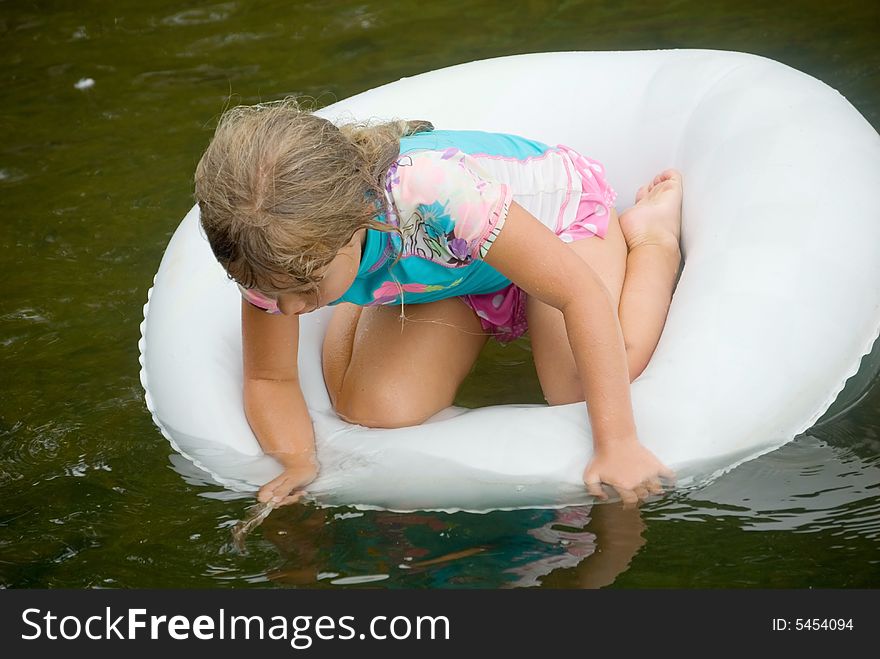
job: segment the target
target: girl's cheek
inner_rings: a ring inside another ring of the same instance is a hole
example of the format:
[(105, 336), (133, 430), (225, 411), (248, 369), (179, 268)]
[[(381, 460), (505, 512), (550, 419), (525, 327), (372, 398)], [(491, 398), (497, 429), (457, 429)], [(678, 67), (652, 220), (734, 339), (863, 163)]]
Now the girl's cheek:
[(303, 309), (305, 305), (301, 300), (294, 296), (281, 296), (276, 303), (282, 314), (289, 315), (295, 314)]

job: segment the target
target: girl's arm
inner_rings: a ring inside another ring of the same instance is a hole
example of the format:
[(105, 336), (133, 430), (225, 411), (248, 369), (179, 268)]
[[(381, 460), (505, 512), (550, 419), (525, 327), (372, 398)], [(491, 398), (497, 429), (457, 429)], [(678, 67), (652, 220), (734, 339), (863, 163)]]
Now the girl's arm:
[(625, 501), (636, 501), (638, 494), (661, 491), (659, 476), (671, 478), (673, 474), (639, 443), (633, 418), (627, 357), (618, 317), (606, 288), (591, 267), (546, 227), (518, 204), (512, 203), (505, 224), (484, 259), (528, 294), (561, 311), (588, 409), (594, 444), (593, 458), (584, 473), (584, 480), (592, 494), (605, 498), (599, 483), (604, 482), (614, 486)]
[(274, 457), (284, 466), (284, 472), (261, 488), (258, 497), (261, 502), (274, 501), (281, 504), (292, 503), (302, 495), (302, 488), (316, 477), (318, 469), (312, 423), (299, 383), (297, 365), (299, 330), (299, 316), (270, 315), (242, 300), (242, 334), (244, 381), (244, 406), (248, 421), (265, 453)]

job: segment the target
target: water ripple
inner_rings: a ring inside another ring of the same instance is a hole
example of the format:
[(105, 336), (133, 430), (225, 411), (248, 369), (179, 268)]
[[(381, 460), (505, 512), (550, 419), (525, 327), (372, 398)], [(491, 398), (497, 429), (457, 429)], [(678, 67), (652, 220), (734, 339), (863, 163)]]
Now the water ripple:
[(12, 167), (7, 168), (0, 168), (0, 182), (7, 183), (13, 183), (18, 182), (27, 178), (27, 174), (23, 170)]
[(161, 24), (168, 26), (186, 26), (197, 25), (220, 22), (226, 20), (236, 8), (236, 4), (229, 2), (206, 7), (181, 11), (166, 17), (162, 19)]
[(135, 77), (133, 82), (136, 86), (145, 85), (156, 89), (175, 88), (196, 84), (226, 81), (234, 77), (245, 79), (258, 74), (260, 69), (258, 65), (241, 66), (224, 68), (209, 64), (202, 64), (188, 68), (182, 68), (145, 72)]
[(803, 436), (797, 440), (761, 458), (745, 463), (711, 484), (685, 494), (686, 500), (674, 505), (669, 502), (656, 508), (661, 518), (705, 521), (721, 517), (738, 519), (742, 530), (773, 531), (789, 531), (803, 533), (830, 531), (876, 538), (880, 532), (880, 503), (877, 499), (877, 488), (880, 483), (880, 468), (874, 461), (862, 459), (848, 448), (831, 445), (817, 437)]
[(203, 56), (206, 51), (218, 50), (230, 46), (241, 46), (246, 43), (277, 38), (280, 33), (258, 33), (241, 32), (237, 33), (223, 33), (200, 39), (190, 44), (186, 50), (178, 54), (181, 56)]

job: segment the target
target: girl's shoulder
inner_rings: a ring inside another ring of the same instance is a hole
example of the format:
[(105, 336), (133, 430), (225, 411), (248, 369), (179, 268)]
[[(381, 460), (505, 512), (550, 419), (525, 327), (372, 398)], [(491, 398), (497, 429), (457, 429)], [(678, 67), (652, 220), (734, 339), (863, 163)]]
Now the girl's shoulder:
[(538, 157), (552, 148), (539, 141), (512, 134), (470, 130), (435, 130), (420, 133), (402, 138), (400, 144), (400, 155), (410, 155), (423, 151), (436, 151), (447, 152), (453, 149), (473, 157), (491, 157), (521, 160)]

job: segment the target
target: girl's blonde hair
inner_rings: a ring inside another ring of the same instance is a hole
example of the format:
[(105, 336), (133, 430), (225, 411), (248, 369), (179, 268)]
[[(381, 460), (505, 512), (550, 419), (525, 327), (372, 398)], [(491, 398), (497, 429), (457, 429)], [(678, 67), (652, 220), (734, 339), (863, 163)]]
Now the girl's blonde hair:
[(279, 290), (316, 291), (321, 269), (328, 265), (359, 229), (367, 227), (389, 232), (396, 229), (375, 219), (378, 214), (387, 211), (383, 182), (390, 164), (398, 157), (401, 137), (434, 128), (426, 121), (399, 121), (373, 125), (357, 123), (338, 126), (303, 109), (296, 100), (286, 99), (276, 102), (230, 108), (222, 116), (212, 140), (198, 164), (195, 175), (195, 194), (200, 208), (201, 222), (212, 250), (231, 278), (245, 287), (269, 292)]

